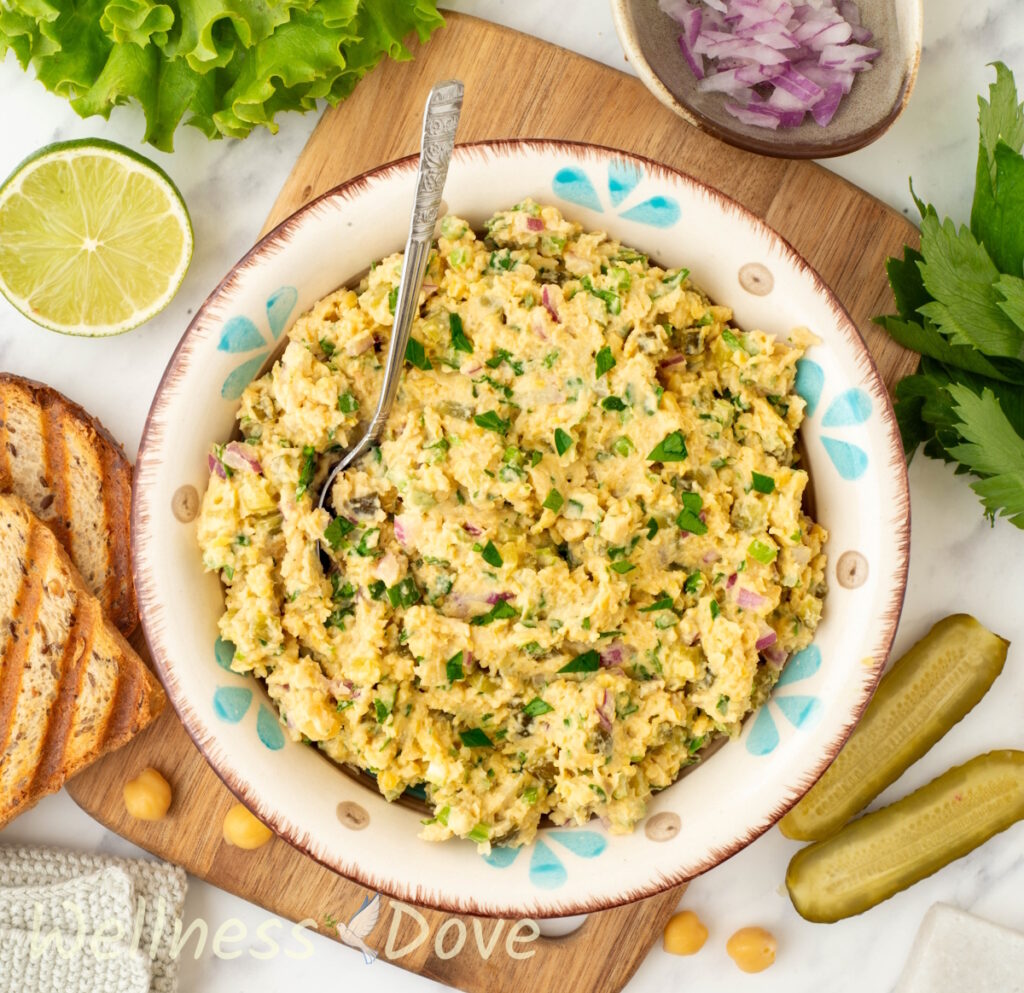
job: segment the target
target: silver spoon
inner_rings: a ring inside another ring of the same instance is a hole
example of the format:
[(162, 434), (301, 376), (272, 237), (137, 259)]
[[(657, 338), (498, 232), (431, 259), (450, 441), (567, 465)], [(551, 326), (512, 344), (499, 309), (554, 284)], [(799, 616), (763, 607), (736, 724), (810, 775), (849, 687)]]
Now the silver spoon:
[(464, 93), (462, 81), (449, 80), (435, 84), (428, 96), (424, 113), (416, 191), (395, 309), (392, 333), (388, 349), (381, 392), (376, 408), (363, 436), (346, 452), (330, 471), (321, 489), (318, 506), (323, 508), (336, 477), (379, 441), (396, 397), (413, 323), (418, 311), (418, 300), (428, 262), (433, 235), (455, 139)]

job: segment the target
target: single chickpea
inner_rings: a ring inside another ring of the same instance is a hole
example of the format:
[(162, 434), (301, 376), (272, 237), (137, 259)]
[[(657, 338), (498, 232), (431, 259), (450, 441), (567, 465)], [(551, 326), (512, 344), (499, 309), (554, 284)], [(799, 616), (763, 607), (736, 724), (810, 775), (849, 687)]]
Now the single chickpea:
[(223, 837), (227, 843), (243, 849), (249, 850), (259, 848), (272, 839), (272, 832), (261, 822), (242, 804), (234, 804), (225, 817), (223, 828)]
[(708, 936), (708, 930), (695, 912), (687, 910), (676, 913), (670, 919), (664, 929), (663, 944), (665, 951), (678, 955), (692, 955), (698, 952), (704, 945)]
[(741, 970), (750, 974), (762, 971), (774, 963), (777, 949), (777, 941), (771, 933), (760, 927), (745, 927), (734, 933), (729, 939), (726, 946), (727, 952)]
[(167, 813), (172, 801), (172, 790), (165, 778), (155, 768), (149, 767), (142, 771), (138, 777), (126, 783), (123, 789), (124, 802), (129, 815), (139, 820), (154, 821), (162, 819)]

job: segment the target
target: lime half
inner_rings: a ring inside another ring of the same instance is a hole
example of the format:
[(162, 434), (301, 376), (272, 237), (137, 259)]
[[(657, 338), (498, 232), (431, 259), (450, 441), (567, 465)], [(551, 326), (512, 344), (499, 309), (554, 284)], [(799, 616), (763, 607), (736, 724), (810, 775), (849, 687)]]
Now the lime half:
[(117, 144), (98, 140), (84, 140), (48, 145), (21, 164), (0, 188), (0, 290), (23, 315), (46, 328), (68, 334), (102, 337), (128, 331), (159, 313), (174, 296), (189, 266), (193, 244), (191, 224), (182, 197), (168, 176), (150, 161)]

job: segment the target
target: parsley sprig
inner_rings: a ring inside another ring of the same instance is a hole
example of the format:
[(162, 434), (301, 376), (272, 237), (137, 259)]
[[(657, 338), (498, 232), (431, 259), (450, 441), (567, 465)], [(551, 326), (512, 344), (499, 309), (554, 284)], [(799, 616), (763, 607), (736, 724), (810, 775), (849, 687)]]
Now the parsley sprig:
[(1019, 100), (1013, 74), (1003, 63), (995, 63), (996, 81), (990, 86), (989, 99), (979, 98), (979, 145), (975, 190), (969, 225), (958, 226), (914, 195), (921, 217), (921, 251), (906, 247), (903, 258), (887, 259), (887, 270), (898, 313), (874, 318), (897, 342), (923, 356), (917, 373), (903, 379), (896, 387), (896, 412), (908, 460), (921, 445), (927, 456), (951, 462), (977, 478), (972, 484), (990, 518), (1002, 515), (1024, 530), (1024, 225), (1024, 105)]

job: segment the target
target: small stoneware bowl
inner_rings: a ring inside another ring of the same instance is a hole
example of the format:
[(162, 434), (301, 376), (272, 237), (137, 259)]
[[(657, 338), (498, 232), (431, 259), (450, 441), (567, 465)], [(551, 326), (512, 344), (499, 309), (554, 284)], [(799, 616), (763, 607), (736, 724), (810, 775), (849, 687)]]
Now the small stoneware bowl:
[(846, 154), (867, 145), (885, 133), (901, 113), (909, 99), (916, 78), (921, 52), (923, 12), (922, 0), (857, 0), (863, 24), (873, 32), (872, 46), (882, 50), (869, 71), (858, 73), (850, 94), (845, 97), (832, 121), (822, 128), (809, 115), (799, 127), (771, 130), (744, 124), (724, 109), (727, 98), (720, 93), (702, 93), (678, 46), (679, 25), (660, 8), (657, 0), (610, 0), (614, 23), (629, 62), (649, 90), (663, 103), (693, 125), (729, 144), (760, 154), (789, 158), (825, 158)]
[(190, 735), (232, 791), (284, 839), (342, 874), (396, 898), (461, 914), (558, 917), (599, 910), (654, 894), (707, 870), (758, 837), (796, 801), (833, 759), (863, 711), (887, 657), (904, 597), (909, 535), (909, 502), (903, 450), (889, 399), (866, 347), (843, 307), (804, 260), (763, 222), (716, 191), (652, 161), (597, 146), (543, 141), (505, 141), (456, 147), (445, 192), (449, 209), (480, 226), (491, 213), (529, 196), (555, 205), (589, 229), (603, 229), (668, 266), (685, 265), (714, 299), (733, 307), (739, 325), (782, 335), (803, 324), (821, 337), (799, 366), (799, 389), (808, 402), (802, 441), (813, 483), (818, 518), (829, 531), (826, 609), (813, 644), (788, 662), (772, 699), (745, 725), (744, 732), (651, 801), (646, 818), (631, 835), (611, 835), (598, 820), (579, 827), (548, 827), (525, 848), (496, 848), (484, 858), (470, 842), (430, 843), (417, 839), (422, 811), (404, 803), (388, 804), (374, 789), (329, 762), (313, 747), (288, 740), (260, 683), (229, 671), (234, 647), (217, 639), (223, 596), (217, 576), (204, 572), (196, 540), (196, 504), (208, 480), (207, 455), (211, 442), (231, 436), (240, 392), (272, 358), (293, 320), (325, 294), (363, 274), (369, 262), (403, 246), (417, 167), (413, 157), (380, 167), (320, 197), (273, 230), (236, 265), (200, 309), (169, 363), (147, 421), (136, 470), (133, 512), (133, 563), (144, 629), (162, 680)]

